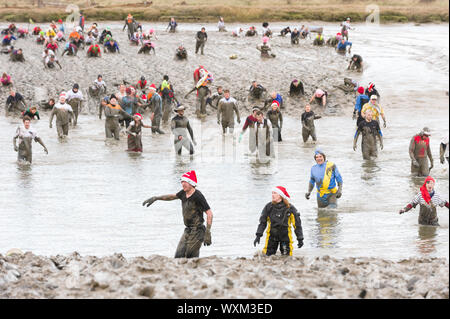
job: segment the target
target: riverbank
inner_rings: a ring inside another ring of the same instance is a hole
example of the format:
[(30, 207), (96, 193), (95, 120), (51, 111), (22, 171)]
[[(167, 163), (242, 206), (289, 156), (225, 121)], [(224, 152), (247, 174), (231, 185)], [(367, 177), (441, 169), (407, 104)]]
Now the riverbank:
[[(88, 7), (83, 6), (87, 1), (80, 2), (80, 8), (89, 20), (102, 21), (108, 20), (112, 21), (123, 20), (129, 12), (139, 21), (168, 21), (171, 16), (175, 16), (179, 22), (216, 22), (219, 16), (223, 16), (226, 22), (297, 21), (319, 21), (336, 22), (343, 21), (348, 16), (355, 22), (365, 21), (368, 15), (374, 13), (373, 1), (354, 0), (328, 1), (311, 0), (302, 2), (277, 0), (273, 1), (228, 1), (225, 6), (221, 1), (148, 1), (154, 4), (144, 6), (144, 2), (112, 0), (114, 1), (96, 1), (95, 5)], [(392, 1), (375, 2), (379, 9), (380, 23), (407, 22), (428, 23), (449, 22), (449, 1), (437, 0), (412, 0)], [(0, 8), (0, 21), (28, 22), (30, 18), (36, 22), (46, 22), (67, 17), (70, 12), (66, 12), (67, 1), (58, 1), (62, 4), (57, 7), (48, 6), (44, 7), (26, 6), (26, 2), (20, 7), (6, 7)], [(77, 3), (76, 0), (69, 3)]]
[(228, 259), (214, 256), (194, 259), (174, 259), (156, 255), (127, 259), (119, 254), (105, 257), (81, 256), (76, 253), (66, 256), (43, 257), (29, 253), (4, 256), (0, 255), (0, 298), (177, 298), (181, 299), (200, 298), (313, 298), (406, 298), (449, 299), (448, 261), (442, 258), (422, 259), (409, 259), (396, 262), (377, 258), (350, 258), (338, 259), (327, 256), (314, 258), (300, 257), (284, 257), (278, 256), (266, 257), (259, 255), (249, 258)]

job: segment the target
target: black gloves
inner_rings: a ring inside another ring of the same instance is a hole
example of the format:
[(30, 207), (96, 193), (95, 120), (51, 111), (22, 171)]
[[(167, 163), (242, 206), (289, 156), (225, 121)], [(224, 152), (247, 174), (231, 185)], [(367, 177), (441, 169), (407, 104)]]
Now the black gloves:
[(254, 241), (254, 247), (256, 247), (256, 245), (260, 243), (260, 241), (261, 235), (256, 235), (256, 237)]

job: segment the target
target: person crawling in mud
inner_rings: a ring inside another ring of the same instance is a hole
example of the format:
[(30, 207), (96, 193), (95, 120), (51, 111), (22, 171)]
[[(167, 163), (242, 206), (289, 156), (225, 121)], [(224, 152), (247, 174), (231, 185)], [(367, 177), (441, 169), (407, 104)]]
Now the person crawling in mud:
[(22, 118), (28, 117), (32, 120), (36, 119), (39, 120), (40, 120), (40, 116), (36, 106), (33, 106), (26, 110), (27, 111), (22, 112)]
[(310, 37), (310, 32), (308, 27), (304, 25), (303, 24), (300, 30), (300, 35), (302, 39), (306, 39), (309, 35)]
[(155, 50), (155, 46), (151, 41), (147, 40), (145, 40), (142, 45), (138, 52), (138, 54), (150, 54), (152, 50), (154, 54), (156, 54)]
[(272, 37), (272, 32), (270, 28), (269, 27), (269, 23), (267, 22), (265, 22), (262, 24), (263, 28), (263, 38), (264, 36), (266, 37), (270, 37), (268, 38)]
[(336, 35), (329, 38), (326, 43), (327, 45), (332, 47), (336, 47), (339, 42), (340, 42), (342, 38), (342, 34), (341, 33), (337, 33)]
[(284, 37), (289, 33), (291, 33), (291, 30), (289, 26), (287, 27), (282, 29), (280, 33), (281, 36)]
[(1, 78), (0, 79), (0, 80), (2, 87), (9, 87), (13, 85), (13, 82), (11, 76), (6, 73), (3, 73)]
[(275, 255), (279, 247), (282, 256), (292, 256), (293, 252), (293, 239), (291, 227), (293, 227), (298, 242), (297, 247), (302, 248), (304, 239), (301, 222), (300, 215), (296, 208), (291, 203), (291, 198), (285, 187), (278, 186), (272, 189), (272, 200), (264, 208), (261, 214), (254, 242), (254, 246), (260, 243), (260, 239), (263, 235), (264, 230), (267, 228), (265, 244), (262, 252), (267, 256)]
[(304, 94), (304, 87), (302, 82), (296, 79), (294, 79), (291, 83), (290, 85), (289, 94), (292, 97), (303, 96)]
[[(36, 131), (31, 127), (31, 120), (27, 115), (23, 119), (23, 126), (18, 127), (14, 136), (13, 141), (14, 149), (18, 154), (18, 161), (23, 161), (27, 162), (31, 164), (32, 162), (32, 142), (33, 140), (38, 143), (42, 145), (46, 154), (48, 154), (48, 150), (42, 140), (38, 135)], [(17, 146), (17, 140), (19, 140), (19, 144)]]
[(349, 53), (351, 52), (352, 42), (346, 41), (345, 38), (342, 38), (340, 42), (338, 44), (336, 48), (336, 51), (341, 54), (343, 54), (345, 55), (347, 51), (347, 47), (349, 47)]
[(52, 110), (55, 104), (55, 99), (51, 98), (48, 101), (44, 100), (38, 102), (39, 108), (42, 110)]
[(251, 87), (249, 89), (249, 99), (252, 100), (257, 100), (264, 99), (267, 91), (267, 89), (265, 88), (260, 84), (256, 81), (252, 81)]
[(90, 46), (87, 52), (87, 57), (101, 57), (101, 50), (99, 45), (97, 44), (95, 44)]
[(269, 38), (266, 36), (262, 38), (263, 44), (260, 46), (256, 46), (257, 50), (259, 50), (261, 53), (261, 57), (264, 58), (275, 58), (276, 56), (275, 54), (271, 53), (271, 49), (269, 45), (268, 44)]
[(65, 45), (64, 50), (61, 56), (64, 56), (67, 52), (67, 55), (72, 56), (76, 56), (78, 51), (78, 47), (73, 43), (71, 42), (67, 42)]
[(39, 35), (36, 39), (36, 43), (38, 44), (42, 44), (45, 43), (46, 39), (45, 36), (45, 32), (43, 31), (41, 31)]
[(300, 34), (300, 33), (297, 28), (293, 28), (295, 29), (291, 32), (291, 44), (293, 45), (297, 45), (299, 44)]
[(9, 46), (13, 44), (15, 42), (12, 42), (17, 40), (17, 39), (14, 35), (10, 34), (7, 34), (2, 40), (2, 46)]
[(253, 26), (252, 25), (249, 29), (248, 31), (247, 29), (245, 36), (248, 37), (252, 37), (257, 35), (257, 31), (255, 27)]
[(324, 36), (319, 32), (315, 39), (314, 38), (313, 45), (318, 46), (323, 46), (325, 43)]
[(120, 53), (119, 47), (117, 42), (111, 38), (104, 44), (105, 49), (109, 52), (112, 53)]
[(20, 48), (17, 50), (12, 50), (12, 52), (10, 54), (10, 60), (13, 62), (25, 62), (25, 59), (23, 54), (23, 50)]
[(363, 60), (361, 56), (356, 54), (354, 54), (351, 59), (350, 61), (347, 69), (350, 70), (355, 70), (359, 72), (362, 72), (363, 70)]
[[(175, 258), (194, 258), (199, 257), (200, 250), (202, 243), (206, 246), (212, 245), (211, 234), (211, 230), (213, 218), (213, 213), (203, 194), (197, 188), (197, 177), (195, 171), (190, 171), (181, 176), (181, 180), (182, 190), (176, 194), (172, 194), (152, 197), (144, 201), (142, 205), (148, 207), (158, 200), (169, 201), (180, 199), (182, 203), (182, 210), (185, 227), (184, 232), (180, 240), (175, 254)], [(205, 228), (203, 214), (207, 215), (207, 222)]]
[(23, 112), (26, 108), (26, 104), (24, 99), (22, 95), (14, 90), (12, 89), (10, 90), (10, 94), (8, 97), (6, 101), (6, 115), (8, 116), (10, 112), (17, 111)]
[(443, 199), (434, 189), (435, 185), (435, 180), (429, 175), (426, 179), (419, 192), (408, 205), (399, 211), (399, 215), (407, 212), (418, 205), (420, 205), (420, 209), (419, 213), (418, 222), (420, 225), (424, 225), (439, 226), (436, 207), (440, 206), (449, 209), (449, 202)]
[(178, 60), (182, 60), (187, 59), (187, 50), (183, 47), (185, 46), (180, 45), (177, 49), (175, 55)]
[(328, 93), (326, 91), (319, 89), (317, 89), (314, 94), (311, 98), (309, 102), (310, 104), (314, 102), (315, 102), (320, 105), (321, 103), (324, 108), (326, 106)]

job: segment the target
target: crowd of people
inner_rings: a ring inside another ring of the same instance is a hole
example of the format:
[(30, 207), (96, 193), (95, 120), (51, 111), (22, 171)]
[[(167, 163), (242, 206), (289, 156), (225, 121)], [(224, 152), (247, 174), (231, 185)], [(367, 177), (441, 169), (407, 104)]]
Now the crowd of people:
[[(98, 99), (98, 119), (105, 117), (105, 137), (119, 140), (123, 132), (127, 136), (128, 152), (143, 152), (142, 128), (149, 128), (153, 134), (166, 134), (160, 127), (169, 122), (176, 154), (181, 155), (183, 148), (192, 156), (195, 151), (196, 142), (193, 129), (168, 75), (164, 75), (159, 85), (148, 82), (144, 75), (133, 84), (121, 84), (116, 92), (107, 95), (108, 86), (101, 74), (87, 87), (89, 97)], [(120, 54), (119, 42), (114, 39), (111, 29), (107, 27), (100, 32), (98, 24), (94, 23), (85, 30), (84, 16), (80, 15), (79, 24), (67, 35), (63, 21), (52, 22), (46, 31), (36, 25), (30, 36), (26, 29), (17, 28), (13, 23), (3, 31), (2, 53), (9, 54), (11, 62), (25, 62), (24, 51), (13, 46), (22, 38), (34, 36), (37, 44), (43, 46), (42, 61), (45, 68), (62, 67), (57, 58), (57, 52), (74, 56), (84, 50), (87, 56), (101, 58), (103, 52)], [(49, 111), (49, 127), (52, 128), (55, 116), (57, 136), (62, 140), (68, 136), (70, 128), (77, 125), (79, 116), (87, 99), (77, 82), (68, 90), (60, 93), (57, 99), (51, 98), (36, 105), (28, 105), (23, 96), (14, 88), (19, 79), (12, 79), (11, 75), (3, 73), (0, 84), (10, 90), (6, 102), (6, 115), (22, 115), (23, 123), (17, 130), (13, 139), (14, 147), (20, 161), (32, 162), (32, 140), (37, 141), (48, 154), (47, 148), (31, 123), (41, 119), (39, 111)], [(240, 143), (245, 133), (249, 132), (248, 149), (262, 161), (274, 158), (274, 143), (282, 143), (284, 99), (280, 92), (274, 91), (270, 92), (256, 81), (252, 81), (248, 91), (248, 101), (255, 105), (245, 120), (239, 135)], [(181, 200), (186, 229), (177, 249), (175, 257), (198, 257), (201, 244), (210, 245), (213, 214), (204, 196), (196, 188), (198, 179), (192, 170), (181, 177), (183, 190), (176, 194), (152, 197), (143, 203), (147, 207), (157, 200)], [(286, 188), (277, 185), (272, 192), (272, 200), (264, 208), (261, 214), (254, 244), (259, 244), (264, 231), (267, 227), (267, 237), (263, 252), (268, 255), (274, 255), (279, 247), (282, 255), (292, 255), (293, 249), (292, 227), (296, 235), (299, 248), (303, 246), (303, 234), (299, 212), (291, 203), (291, 198)], [(383, 136), (382, 129), (387, 127), (386, 115), (381, 103), (381, 97), (374, 83), (363, 86), (346, 77), (343, 88), (356, 94), (353, 115), (356, 124), (353, 147), (356, 151), (360, 136), (362, 156), (365, 160), (377, 158), (378, 148), (383, 149)], [(450, 206), (434, 190), (434, 179), (428, 175), (434, 164), (430, 148), (430, 130), (426, 127), (410, 141), (411, 174), (427, 177), (419, 193), (400, 213), (402, 214), (420, 204), (419, 224), (438, 225), (436, 206)], [(193, 88), (186, 95), (197, 92), (196, 115), (200, 118), (207, 117), (207, 105), (217, 112), (217, 124), (221, 126), (223, 134), (233, 134), (236, 125), (241, 123), (241, 109), (237, 99), (232, 96), (230, 88), (216, 87), (216, 92), (212, 93), (213, 74), (201, 65), (193, 71)], [(328, 159), (323, 150), (317, 149), (313, 156), (316, 163), (311, 169), (305, 197), (308, 201), (315, 186), (317, 190), (317, 207), (322, 208), (336, 208), (338, 199), (343, 195), (343, 179), (335, 162)], [(349, 31), (353, 29), (349, 18), (341, 24), (338, 34), (325, 40), (322, 28), (303, 26), (296, 28), (286, 27), (281, 30), (280, 37), (290, 36), (292, 45), (298, 45), (299, 41), (310, 39), (312, 33), (317, 33), (313, 40), (315, 46), (332, 46), (339, 54), (351, 54), (352, 44), (349, 40)], [(328, 92), (323, 88), (317, 87), (301, 114), (302, 136), (304, 144), (311, 138), (314, 144), (318, 139), (314, 121), (323, 117), (319, 114), (328, 106)], [(154, 29), (144, 32), (142, 24), (137, 22), (130, 13), (125, 20), (123, 32), (126, 28), (130, 46), (140, 46), (138, 54), (155, 53), (156, 33)], [(262, 24), (262, 44), (257, 46), (262, 58), (276, 58), (269, 43), (273, 35), (268, 22)], [(205, 27), (195, 34), (195, 54), (203, 55), (208, 38)], [(305, 96), (305, 82), (293, 78), (289, 88), (289, 97)], [(348, 70), (363, 71), (363, 61), (361, 55), (351, 55)], [(230, 32), (233, 37), (259, 35), (253, 25), (247, 31), (239, 27)], [(443, 165), (448, 160), (448, 139), (440, 144), (440, 160)], [(174, 50), (176, 59), (187, 59), (187, 50), (181, 45)], [(176, 34), (178, 24), (172, 17), (165, 31)], [(220, 18), (218, 24), (218, 32), (227, 32), (224, 19)], [(151, 125), (146, 125), (143, 116), (149, 110)], [(203, 214), (207, 214), (207, 224), (205, 228)]]

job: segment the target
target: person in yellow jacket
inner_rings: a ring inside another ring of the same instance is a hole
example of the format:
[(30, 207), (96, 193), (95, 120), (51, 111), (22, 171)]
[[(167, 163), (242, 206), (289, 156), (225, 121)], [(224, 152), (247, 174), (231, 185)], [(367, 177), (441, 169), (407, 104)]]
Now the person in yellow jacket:
[(372, 112), (373, 120), (377, 121), (380, 125), (380, 121), (379, 117), (381, 116), (384, 122), (382, 127), (386, 128), (386, 119), (385, 115), (384, 110), (377, 102), (378, 98), (377, 95), (372, 95), (370, 98), (369, 102), (364, 105), (363, 106), (361, 112), (363, 118), (365, 113), (368, 109)]

